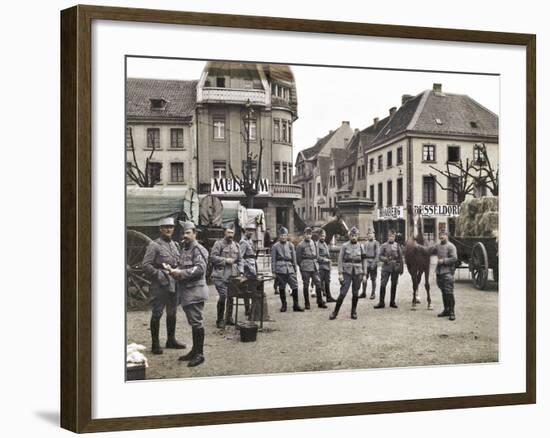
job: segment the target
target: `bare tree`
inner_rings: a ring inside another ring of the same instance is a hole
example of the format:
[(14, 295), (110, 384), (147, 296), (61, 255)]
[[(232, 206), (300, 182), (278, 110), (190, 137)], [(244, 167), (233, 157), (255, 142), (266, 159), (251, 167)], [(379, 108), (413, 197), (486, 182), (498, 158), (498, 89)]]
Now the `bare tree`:
[(477, 152), (476, 160), (474, 160), (474, 170), (478, 173), (480, 180), (480, 184), (490, 191), (493, 196), (499, 196), (499, 168), (494, 169), (491, 164), (487, 151), (487, 146), (483, 143), (479, 144), (476, 144), (474, 148)]
[(152, 145), (150, 154), (148, 156), (145, 161), (145, 166), (143, 170), (141, 169), (137, 160), (132, 131), (130, 130), (129, 136), (130, 142), (130, 149), (132, 153), (132, 162), (127, 162), (126, 172), (127, 176), (136, 184), (140, 187), (154, 187), (159, 181), (158, 175), (152, 175), (151, 168), (151, 161), (157, 148), (154, 137), (151, 132), (148, 135), (148, 144)]
[(441, 175), (447, 178), (449, 185), (445, 186), (436, 178), (434, 174), (430, 174), (436, 183), (440, 188), (453, 194), (457, 201), (459, 203), (463, 202), (467, 195), (474, 193), (477, 183), (477, 178), (471, 176), (471, 172), (474, 167), (473, 162), (466, 158), (465, 166), (461, 159), (459, 162), (451, 162), (447, 161), (445, 170), (441, 170), (433, 166), (429, 167)]

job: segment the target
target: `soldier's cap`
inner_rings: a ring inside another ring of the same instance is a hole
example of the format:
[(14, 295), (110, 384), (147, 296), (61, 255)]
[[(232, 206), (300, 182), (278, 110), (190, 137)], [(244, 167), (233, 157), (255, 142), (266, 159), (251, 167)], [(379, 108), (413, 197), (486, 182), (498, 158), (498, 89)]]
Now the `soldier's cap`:
[(353, 227), (349, 230), (349, 234), (352, 235), (357, 235), (359, 234), (359, 230), (355, 227)]
[(168, 217), (160, 219), (159, 224), (159, 226), (175, 226), (175, 222), (173, 217)]
[(326, 231), (324, 229), (320, 229), (319, 234), (320, 235), (326, 235)]
[(311, 234), (312, 232), (312, 228), (310, 227), (306, 227), (304, 230), (304, 234)]
[(288, 230), (286, 227), (281, 227), (278, 231), (279, 235), (286, 234), (288, 234), (289, 231)]
[(232, 222), (228, 222), (230, 223), (223, 223), (223, 225), (222, 226), (224, 230), (229, 230), (227, 229), (234, 231), (234, 223)]
[(193, 222), (187, 221), (179, 221), (180, 226), (182, 227), (182, 231), (184, 232), (188, 230), (196, 230), (195, 224)]

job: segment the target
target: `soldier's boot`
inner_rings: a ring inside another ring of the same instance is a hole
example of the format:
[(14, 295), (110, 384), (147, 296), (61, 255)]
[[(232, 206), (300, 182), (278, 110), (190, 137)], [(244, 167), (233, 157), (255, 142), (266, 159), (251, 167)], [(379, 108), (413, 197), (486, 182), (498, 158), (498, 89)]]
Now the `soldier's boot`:
[(194, 367), (202, 364), (205, 360), (203, 353), (204, 340), (204, 336), (205, 332), (203, 327), (195, 329), (196, 333), (196, 342), (195, 355), (189, 360), (188, 367)]
[(225, 300), (220, 298), (217, 303), (217, 312), (216, 327), (222, 329), (226, 328), (225, 327), (224, 317), (225, 307)]
[(228, 325), (233, 326), (236, 324), (235, 323), (232, 316), (233, 310), (233, 301), (232, 297), (227, 299), (226, 307), (225, 324)]
[(287, 310), (287, 306), (286, 293), (284, 288), (281, 288), (279, 292), (280, 299), (281, 301), (281, 305), (280, 312), (286, 312)]
[(444, 306), (444, 310), (437, 315), (439, 317), (447, 317), (450, 315), (449, 310), (449, 302), (448, 298), (446, 294), (442, 294), (442, 297)]
[(454, 294), (449, 294), (448, 298), (449, 306), (449, 320), (453, 321), (456, 319), (455, 314), (454, 307), (455, 309), (455, 299)]
[(330, 285), (329, 284), (325, 284), (326, 300), (327, 303), (337, 302), (336, 301), (331, 294), (330, 287)]
[(166, 323), (167, 331), (167, 335), (166, 348), (171, 349), (185, 349), (186, 345), (177, 341), (175, 337), (176, 325), (176, 315), (167, 315)]
[(378, 304), (373, 306), (376, 309), (380, 309), (385, 308), (385, 288), (381, 287), (379, 293), (379, 300)]
[(375, 293), (376, 287), (376, 282), (374, 279), (372, 282), (372, 289), (370, 297), (371, 300), (374, 300), (376, 297)]
[(362, 293), (357, 297), (360, 298), (366, 298), (366, 294), (367, 284), (365, 281), (363, 284), (362, 282)]
[(304, 306), (306, 310), (309, 310), (310, 308), (310, 302), (309, 298), (308, 289), (307, 287), (304, 287), (303, 293), (305, 306)]
[(316, 287), (316, 294), (317, 306), (320, 308), (327, 308), (327, 306), (324, 300), (323, 299), (321, 289), (320, 287)]
[(192, 349), (187, 354), (183, 355), (178, 358), (179, 361), (188, 361), (192, 359), (195, 356), (198, 343), (197, 336), (197, 329), (193, 328), (192, 329), (192, 343), (193, 341)]
[(336, 304), (333, 312), (329, 315), (329, 319), (332, 320), (336, 319), (337, 316), (339, 312), (341, 306), (343, 302), (344, 297), (341, 295), (340, 294), (337, 300), (336, 299)]
[(152, 345), (151, 352), (154, 354), (158, 355), (163, 354), (163, 351), (160, 346), (159, 336), (160, 326), (160, 320), (152, 318), (150, 322), (150, 328), (152, 341)]
[(293, 289), (292, 291), (293, 307), (293, 311), (298, 312), (303, 312), (304, 310), (305, 309), (299, 306), (298, 295), (298, 289)]
[(353, 296), (352, 299), (351, 318), (352, 319), (357, 319), (357, 306), (359, 298), (358, 296)]
[(390, 298), (390, 307), (394, 308), (398, 308), (398, 307), (395, 301), (396, 296), (396, 292), (395, 288), (392, 287)]

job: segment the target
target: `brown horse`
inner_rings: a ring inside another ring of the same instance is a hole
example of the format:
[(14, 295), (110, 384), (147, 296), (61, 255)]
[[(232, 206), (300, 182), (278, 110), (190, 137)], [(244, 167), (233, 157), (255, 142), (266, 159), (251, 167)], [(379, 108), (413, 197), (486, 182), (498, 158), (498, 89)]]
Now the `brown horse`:
[(413, 236), (408, 239), (406, 243), (404, 252), (405, 262), (413, 284), (412, 310), (416, 310), (416, 305), (421, 303), (417, 296), (419, 286), (423, 275), (424, 275), (424, 284), (427, 295), (427, 309), (432, 310), (429, 279), (430, 267), (430, 256), (420, 251), (420, 250), (415, 244), (415, 240), (419, 245), (424, 245), (424, 238), (421, 229), (421, 219), (414, 228)]

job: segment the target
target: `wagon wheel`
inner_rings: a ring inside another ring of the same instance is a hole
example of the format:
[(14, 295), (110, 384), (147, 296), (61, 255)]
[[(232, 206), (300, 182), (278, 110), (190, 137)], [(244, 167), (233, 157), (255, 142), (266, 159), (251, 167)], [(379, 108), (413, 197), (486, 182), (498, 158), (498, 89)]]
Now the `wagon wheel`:
[(488, 266), (488, 257), (487, 252), (485, 246), (482, 242), (476, 242), (472, 249), (470, 260), (469, 267), (473, 280), (474, 284), (476, 288), (481, 290), (485, 289), (487, 284), (489, 267)]
[(128, 229), (126, 234), (127, 268), (127, 289), (128, 293), (136, 298), (143, 300), (148, 298), (148, 290), (150, 283), (146, 278), (141, 265), (145, 251), (151, 240), (147, 235), (132, 229)]

